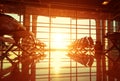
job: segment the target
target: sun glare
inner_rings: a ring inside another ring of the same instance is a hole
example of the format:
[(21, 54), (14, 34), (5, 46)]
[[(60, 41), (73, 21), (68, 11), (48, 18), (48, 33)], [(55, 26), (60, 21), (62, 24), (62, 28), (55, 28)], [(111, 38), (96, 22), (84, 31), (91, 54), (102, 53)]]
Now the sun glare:
[[(66, 55), (66, 51), (67, 47), (69, 44), (70, 43), (66, 41), (69, 39), (69, 35), (65, 32), (70, 32), (68, 30), (63, 27), (69, 26), (68, 27), (70, 26), (68, 25), (70, 22), (70, 18), (60, 17), (55, 17), (57, 18), (53, 18), (52, 21), (53, 24), (50, 25), (53, 27), (52, 32), (55, 32), (51, 34), (51, 38), (52, 36), (51, 41), (52, 41), (51, 44), (51, 48), (56, 49), (56, 50), (53, 54), (52, 52), (53, 63), (52, 61), (52, 66), (54, 70), (55, 75), (56, 74), (60, 73), (60, 69), (61, 70), (63, 66), (64, 66), (66, 65), (62, 62), (62, 58), (66, 58), (67, 56)], [(64, 51), (59, 51), (62, 50)]]
[[(64, 59), (66, 55), (64, 54), (67, 54), (62, 51), (58, 51), (56, 50), (53, 54), (52, 52), (53, 63), (52, 61), (52, 66), (54, 70), (54, 73), (57, 74), (59, 73), (62, 66), (63, 66), (62, 59), (63, 57)], [(66, 36), (64, 34), (60, 34), (59, 32), (59, 34), (57, 33), (55, 34), (54, 34), (52, 39), (53, 43), (52, 42), (52, 47), (56, 49), (66, 49), (67, 45), (67, 41), (66, 43), (65, 40)]]
[(63, 49), (67, 47), (67, 42), (65, 40), (66, 36), (63, 34), (56, 34), (58, 33), (54, 34), (52, 39), (53, 43), (52, 41), (52, 47), (58, 49)]
[[(69, 39), (69, 34), (65, 33), (68, 32), (70, 32), (68, 31), (70, 30), (63, 28), (67, 26), (68, 27), (70, 26), (68, 25), (70, 22), (70, 18), (64, 17), (54, 17), (56, 18), (52, 18), (51, 21), (51, 28), (52, 26), (51, 31), (51, 40), (50, 45), (51, 43), (51, 49), (56, 49), (53, 51), (51, 51), (51, 61), (52, 59), (51, 66), (53, 67), (53, 71), (56, 75), (57, 74), (60, 72), (62, 66), (66, 65), (64, 63), (63, 65), (62, 58), (66, 58), (67, 57), (66, 55), (66, 51), (63, 50), (66, 50), (68, 45), (69, 45), (69, 42), (66, 41)], [(44, 26), (44, 29), (46, 25), (42, 22), (47, 22), (48, 24), (49, 20), (49, 17), (43, 16), (39, 16), (38, 18), (38, 22), (41, 22), (41, 24), (38, 24), (38, 26), (41, 26), (42, 23), (42, 26)], [(49, 34), (49, 28), (47, 31), (47, 28), (42, 30), (45, 32), (48, 32)], [(45, 33), (40, 33), (42, 34), (39, 34), (38, 38), (40, 38)], [(43, 36), (45, 37), (46, 37), (48, 36)]]

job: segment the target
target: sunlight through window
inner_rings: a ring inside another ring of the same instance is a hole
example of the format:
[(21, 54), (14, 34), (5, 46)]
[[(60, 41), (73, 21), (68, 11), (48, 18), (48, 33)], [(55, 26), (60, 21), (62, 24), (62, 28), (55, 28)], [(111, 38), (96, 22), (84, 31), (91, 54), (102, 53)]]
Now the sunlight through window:
[[(62, 67), (69, 67), (70, 63), (70, 62), (63, 62), (63, 58), (64, 60), (65, 61), (65, 58), (68, 59), (70, 58), (66, 56), (68, 48), (68, 45), (75, 40), (76, 40), (76, 35), (78, 39), (83, 38), (81, 37), (89, 36), (89, 34), (91, 33), (89, 29), (91, 26), (94, 30), (92, 30), (91, 38), (92, 37), (94, 37), (96, 29), (94, 29), (96, 27), (95, 22), (95, 20), (91, 19), (92, 20), (88, 19), (78, 19), (77, 22), (74, 18), (62, 17), (51, 17), (51, 19), (50, 18), (45, 16), (40, 16), (38, 17), (37, 32), (37, 38), (39, 38), (45, 40), (46, 44), (47, 44), (47, 48), (50, 49), (51, 49), (51, 55), (50, 60), (51, 58), (51, 63), (52, 71), (50, 71), (54, 74), (59, 74), (64, 71), (61, 70), (66, 70)], [(50, 37), (50, 42), (49, 40)], [(50, 23), (50, 19), (51, 21)], [(90, 22), (91, 20), (91, 24)], [(49, 47), (50, 44), (50, 48)], [(75, 64), (74, 65), (75, 67)]]

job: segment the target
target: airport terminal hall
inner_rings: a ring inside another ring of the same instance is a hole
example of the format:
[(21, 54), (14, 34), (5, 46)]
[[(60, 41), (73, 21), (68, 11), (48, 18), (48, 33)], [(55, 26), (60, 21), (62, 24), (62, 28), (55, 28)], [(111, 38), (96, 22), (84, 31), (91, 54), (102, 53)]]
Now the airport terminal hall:
[(0, 81), (120, 81), (120, 0), (0, 0)]

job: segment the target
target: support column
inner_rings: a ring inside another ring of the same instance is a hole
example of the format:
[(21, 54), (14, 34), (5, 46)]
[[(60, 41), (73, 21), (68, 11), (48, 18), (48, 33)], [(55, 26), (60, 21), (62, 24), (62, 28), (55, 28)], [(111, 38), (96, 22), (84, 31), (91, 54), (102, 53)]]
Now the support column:
[[(30, 81), (30, 73), (29, 75), (30, 68), (29, 70), (30, 62), (28, 60), (27, 62), (23, 62), (22, 65), (22, 77), (23, 77), (21, 81)], [(23, 25), (26, 27), (27, 31), (30, 31), (30, 15), (25, 13), (24, 12), (23, 19)], [(23, 52), (22, 55), (25, 59), (26, 56), (26, 52)]]
[[(107, 81), (106, 70), (106, 60), (105, 55), (102, 55), (101, 59), (102, 63), (102, 79), (103, 81)], [(105, 26), (107, 26), (106, 21), (107, 20), (102, 20), (102, 48), (103, 46), (102, 54), (105, 48), (105, 39), (106, 31), (105, 31), (107, 27)]]
[(26, 14), (26, 12), (23, 16), (23, 25), (26, 27), (27, 31), (30, 31), (30, 14)]
[(101, 52), (100, 54), (101, 50), (99, 49), (101, 49), (100, 44), (101, 46), (101, 37), (102, 33), (101, 35), (101, 29), (100, 20), (96, 20), (96, 40), (95, 51), (96, 65), (96, 81), (101, 81)]

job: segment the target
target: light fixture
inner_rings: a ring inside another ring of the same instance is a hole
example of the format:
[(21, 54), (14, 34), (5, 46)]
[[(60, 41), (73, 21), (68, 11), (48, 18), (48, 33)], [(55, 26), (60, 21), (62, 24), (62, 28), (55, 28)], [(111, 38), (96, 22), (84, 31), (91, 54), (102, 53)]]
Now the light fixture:
[(106, 5), (112, 0), (106, 0), (102, 2), (102, 5)]

